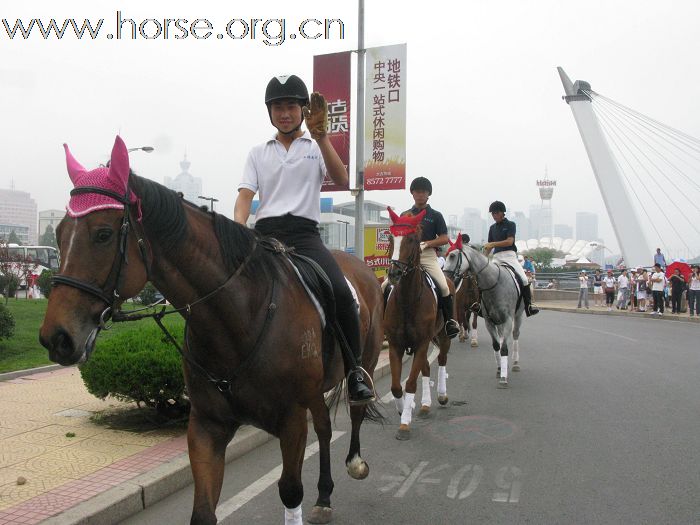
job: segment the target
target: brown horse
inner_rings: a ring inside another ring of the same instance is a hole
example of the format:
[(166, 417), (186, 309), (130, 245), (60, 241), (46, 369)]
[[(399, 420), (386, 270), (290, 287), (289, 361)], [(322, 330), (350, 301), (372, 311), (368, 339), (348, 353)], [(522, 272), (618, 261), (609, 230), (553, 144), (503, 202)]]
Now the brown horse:
[[(333, 488), (330, 463), (331, 421), (324, 394), (332, 389), (337, 395), (344, 378), (341, 356), (284, 251), (283, 245), (260, 237), (256, 232), (182, 200), (175, 192), (130, 172), (125, 147), (118, 137), (110, 167), (86, 172), (67, 152), (69, 168), (90, 174), (90, 187), (72, 190), (72, 196), (110, 196), (103, 189), (112, 185), (96, 179), (95, 171), (107, 171), (106, 180), (121, 179), (123, 190), (111, 193), (116, 202), (122, 194), (123, 210), (103, 209), (63, 219), (56, 232), (61, 254), (61, 265), (40, 332), (41, 343), (48, 349), (50, 359), (65, 366), (85, 361), (94, 347), (95, 338), (111, 312), (116, 319), (120, 302), (138, 293), (149, 279), (187, 320), (183, 366), (191, 407), (188, 430), (188, 450), (195, 484), (192, 523), (213, 524), (223, 480), (225, 449), (242, 423), (253, 425), (279, 437), (284, 467), (278, 484), (280, 497), (285, 507), (285, 524), (301, 524), (302, 479), (301, 472), (307, 438), (307, 409), (311, 413), (320, 448), (319, 494), (309, 521), (322, 524), (331, 520), (330, 498)], [(383, 299), (374, 274), (358, 259), (337, 251), (334, 256), (358, 293), (363, 347), (362, 365), (372, 375), (382, 344)], [(370, 470), (360, 455), (359, 429), (364, 418), (372, 416), (373, 406), (351, 406), (351, 442), (346, 464), (351, 477), (364, 479)]]
[[(470, 343), (471, 347), (478, 347), (477, 323), (478, 317), (478, 310), (480, 302), (480, 294), (477, 282), (475, 276), (470, 273), (465, 272), (465, 268), (457, 268), (453, 271), (445, 272), (447, 276), (453, 280), (455, 285), (456, 290), (455, 297), (456, 319), (460, 326), (459, 342), (465, 342), (469, 336), (471, 340)], [(455, 242), (449, 241), (450, 247), (447, 252), (447, 255), (456, 250), (461, 250), (463, 243), (461, 232)]]
[[(388, 280), (394, 286), (386, 305), (384, 317), (384, 330), (389, 344), (392, 381), (391, 391), (398, 411), (401, 415), (401, 423), (395, 438), (402, 440), (410, 439), (410, 426), (419, 372), (423, 377), (423, 387), (420, 416), (427, 416), (431, 407), (430, 392), (430, 368), (427, 357), (429, 344), (433, 341), (439, 346), (438, 402), (444, 406), (448, 401), (446, 386), (446, 362), (451, 340), (445, 333), (442, 315), (438, 316), (437, 298), (426, 279), (426, 272), (420, 265), (421, 221), (424, 211), (413, 217), (400, 217), (391, 228), (392, 236), (390, 242), (391, 263), (388, 273)], [(401, 384), (402, 360), (404, 353), (413, 354), (413, 359), (404, 394)], [(448, 280), (451, 290), (454, 291), (452, 283)]]

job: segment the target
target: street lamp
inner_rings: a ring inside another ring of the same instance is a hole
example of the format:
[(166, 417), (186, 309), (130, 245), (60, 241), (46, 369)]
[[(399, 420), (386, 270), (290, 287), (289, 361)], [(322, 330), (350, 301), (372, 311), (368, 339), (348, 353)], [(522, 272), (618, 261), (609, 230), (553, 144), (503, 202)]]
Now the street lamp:
[(344, 251), (347, 251), (348, 231), (348, 225), (350, 224), (349, 221), (340, 220), (336, 220), (336, 222), (340, 223), (345, 224), (345, 246)]
[(201, 196), (201, 195), (197, 197), (200, 199), (205, 200), (210, 202), (209, 208), (213, 213), (214, 209), (214, 202), (218, 202), (218, 199), (211, 197)]

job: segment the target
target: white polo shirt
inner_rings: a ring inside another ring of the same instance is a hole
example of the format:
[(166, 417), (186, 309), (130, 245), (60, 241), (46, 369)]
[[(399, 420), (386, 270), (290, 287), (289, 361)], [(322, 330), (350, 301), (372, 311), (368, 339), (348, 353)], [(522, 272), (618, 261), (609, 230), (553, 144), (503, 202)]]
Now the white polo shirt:
[(320, 149), (306, 130), (303, 135), (293, 141), (288, 151), (275, 137), (260, 145), (253, 147), (249, 153), (238, 189), (246, 188), (258, 194), (259, 204), (256, 213), (256, 221), (264, 218), (283, 216), (287, 213), (320, 222), (320, 191), (326, 168)]

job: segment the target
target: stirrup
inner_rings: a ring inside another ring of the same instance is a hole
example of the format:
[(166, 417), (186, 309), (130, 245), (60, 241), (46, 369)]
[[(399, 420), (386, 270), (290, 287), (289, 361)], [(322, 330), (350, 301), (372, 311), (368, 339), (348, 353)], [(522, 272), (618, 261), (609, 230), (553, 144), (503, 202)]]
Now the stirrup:
[[(376, 392), (372, 378), (364, 368), (358, 365), (348, 373), (346, 377), (347, 386), (346, 391), (348, 406), (360, 406), (376, 401)], [(358, 372), (361, 372), (364, 380), (365, 385), (370, 391), (372, 395), (370, 398), (359, 400), (353, 400), (350, 396), (350, 376)]]
[(445, 323), (444, 328), (446, 335), (451, 339), (455, 338), (459, 333), (459, 326), (455, 319), (448, 319)]

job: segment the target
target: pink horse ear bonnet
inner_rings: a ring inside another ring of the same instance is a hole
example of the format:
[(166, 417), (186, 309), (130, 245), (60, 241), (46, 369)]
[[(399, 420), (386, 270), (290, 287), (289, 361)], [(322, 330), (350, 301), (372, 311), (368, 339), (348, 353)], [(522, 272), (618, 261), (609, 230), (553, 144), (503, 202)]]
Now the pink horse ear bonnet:
[[(112, 151), (109, 167), (99, 167), (89, 171), (84, 168), (72, 155), (67, 144), (64, 144), (68, 174), (75, 188), (86, 187), (96, 187), (111, 191), (125, 196), (129, 177), (129, 157), (127, 148), (121, 137), (117, 136)], [(69, 217), (80, 217), (97, 210), (112, 209), (124, 209), (124, 204), (106, 195), (95, 193), (81, 193), (71, 197), (66, 209)], [(136, 197), (131, 191), (129, 197), (130, 202), (136, 202)]]

